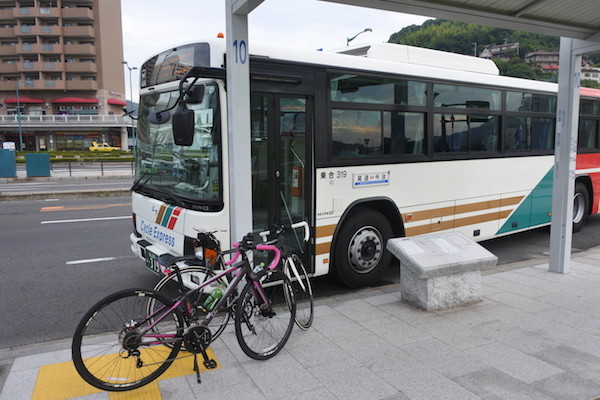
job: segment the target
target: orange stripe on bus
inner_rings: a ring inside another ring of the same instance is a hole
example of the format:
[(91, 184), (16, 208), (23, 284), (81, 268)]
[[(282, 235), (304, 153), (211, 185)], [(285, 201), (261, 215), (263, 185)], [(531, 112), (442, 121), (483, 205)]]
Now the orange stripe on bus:
[(494, 221), (506, 218), (512, 213), (512, 209), (503, 211), (492, 213), (469, 217), (456, 219), (448, 221), (443, 221), (438, 224), (430, 224), (414, 227), (406, 228), (406, 236), (412, 236), (444, 230), (462, 227), (465, 226)]
[(413, 222), (427, 220), (438, 217), (444, 217), (473, 212), (486, 210), (518, 204), (523, 198), (523, 196), (518, 196), (509, 198), (497, 200), (493, 200), (474, 203), (440, 208), (413, 212), (410, 212), (403, 214), (403, 218), (404, 222)]
[(324, 243), (316, 244), (315, 247), (315, 255), (329, 254), (331, 247), (331, 242), (327, 242), (329, 243)]
[(334, 233), (337, 226), (338, 225), (334, 224), (332, 225), (320, 226), (316, 227), (316, 237), (319, 238), (324, 237), (333, 236)]

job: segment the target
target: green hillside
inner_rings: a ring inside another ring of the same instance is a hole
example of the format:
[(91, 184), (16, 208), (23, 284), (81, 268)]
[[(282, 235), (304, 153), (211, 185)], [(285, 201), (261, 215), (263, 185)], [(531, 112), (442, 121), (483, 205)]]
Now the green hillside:
[[(519, 49), (518, 53), (513, 54), (509, 61), (502, 61), (498, 59), (494, 59), (502, 75), (549, 81), (556, 81), (557, 77), (555, 73), (548, 73), (535, 66), (525, 63), (524, 56), (528, 53), (536, 51), (559, 51), (560, 38), (558, 37), (471, 24), (442, 20), (429, 20), (420, 25), (412, 25), (404, 28), (391, 36), (389, 42), (421, 47), (469, 55), (473, 55), (476, 50), (477, 56), (488, 44), (519, 43)], [(588, 58), (595, 62), (594, 55), (590, 55)]]

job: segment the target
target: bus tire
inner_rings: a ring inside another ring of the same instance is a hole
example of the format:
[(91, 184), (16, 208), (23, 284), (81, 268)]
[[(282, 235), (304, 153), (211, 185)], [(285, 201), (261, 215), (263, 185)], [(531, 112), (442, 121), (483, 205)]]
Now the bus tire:
[(573, 217), (573, 232), (577, 232), (581, 230), (587, 218), (589, 210), (590, 198), (588, 189), (586, 185), (582, 182), (576, 182), (575, 187), (574, 194)]
[(355, 288), (369, 286), (377, 282), (390, 264), (391, 254), (386, 248), (387, 241), (393, 234), (391, 224), (384, 215), (372, 209), (361, 207), (353, 212), (342, 226), (337, 238), (334, 250), (334, 270), (335, 276), (340, 283), (351, 288)]

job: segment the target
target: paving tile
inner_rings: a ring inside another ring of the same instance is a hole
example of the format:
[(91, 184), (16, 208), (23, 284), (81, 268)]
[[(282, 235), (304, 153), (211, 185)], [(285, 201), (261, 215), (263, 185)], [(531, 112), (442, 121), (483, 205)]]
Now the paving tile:
[(347, 400), (384, 399), (399, 395), (399, 391), (379, 376), (355, 360), (345, 360), (323, 365), (309, 368), (310, 373), (317, 378), (321, 383), (325, 387), (337, 398)]
[(534, 331), (556, 324), (550, 320), (537, 315), (538, 313), (533, 314), (504, 304), (491, 301), (485, 301), (472, 306), (471, 308), (476, 311), (484, 314), (491, 318), (498, 319), (502, 324), (518, 326), (526, 330)]
[(321, 386), (318, 380), (292, 356), (284, 352), (281, 352), (272, 358), (261, 362), (255, 361), (251, 363), (246, 363), (242, 365), (246, 372), (267, 399), (277, 399), (285, 397), (287, 393), (295, 393), (307, 391)]
[(456, 378), (455, 381), (482, 399), (489, 400), (557, 400), (518, 380), (494, 368), (490, 368), (478, 371)]
[(445, 376), (452, 378), (490, 367), (483, 361), (464, 352), (459, 351), (453, 347), (437, 339), (431, 339), (423, 341), (408, 344), (401, 347), (401, 349), (420, 362), (439, 372)]
[(587, 380), (593, 381), (600, 384), (600, 357), (596, 357), (586, 353), (567, 346), (563, 345), (533, 354), (536, 358), (540, 359)]
[(537, 335), (530, 331), (525, 330), (517, 326), (508, 326), (497, 323), (498, 324), (489, 325), (478, 330), (483, 334), (518, 350), (529, 354), (539, 352), (559, 346), (560, 344), (542, 336)]
[(362, 325), (371, 332), (371, 334), (379, 337), (391, 344), (397, 346), (430, 338), (430, 335), (420, 329), (410, 325), (399, 319), (394, 317), (388, 317), (375, 320), (362, 322)]
[(418, 361), (396, 346), (379, 337), (374, 335), (368, 339), (362, 338), (351, 339), (337, 343), (342, 348), (363, 366), (373, 371), (377, 371), (396, 368), (399, 365), (409, 365), (418, 364)]
[(556, 375), (564, 372), (564, 370), (515, 349), (505, 344), (496, 342), (468, 350), (468, 354), (479, 358), (500, 371), (508, 375), (525, 383), (530, 383)]
[(548, 305), (544, 303), (529, 298), (522, 295), (517, 294), (508, 292), (505, 292), (493, 294), (486, 297), (492, 300), (523, 311), (530, 313), (534, 313), (542, 310), (548, 307)]
[(404, 395), (413, 400), (451, 399), (472, 400), (481, 399), (479, 397), (467, 389), (429, 367), (424, 366), (413, 368), (400, 368), (379, 372), (378, 374), (397, 389)]
[(397, 293), (386, 293), (379, 295), (371, 297), (365, 298), (364, 301), (372, 305), (376, 306), (380, 306), (384, 304), (395, 304), (401, 302), (401, 296), (399, 292)]
[(422, 323), (437, 319), (437, 313), (425, 311), (403, 302), (399, 302), (397, 303), (391, 303), (380, 305), (379, 308), (387, 313), (388, 315), (393, 316), (413, 326), (417, 326)]
[(372, 333), (361, 325), (340, 313), (327, 314), (329, 315), (319, 315), (315, 314), (313, 325), (311, 329), (314, 329), (321, 333), (326, 337), (335, 342), (338, 340), (345, 338), (350, 338), (370, 336)]
[(338, 304), (332, 304), (331, 307), (343, 315), (357, 322), (369, 321), (370, 320), (388, 317), (387, 313), (362, 299), (357, 299), (353, 300), (345, 301)]
[[(304, 367), (310, 367), (345, 359), (351, 358), (352, 354), (340, 347), (340, 342), (344, 342), (344, 339), (335, 343), (314, 329), (307, 331), (301, 331), (297, 330), (300, 334), (290, 338), (284, 349)], [(368, 342), (363, 338), (350, 340), (357, 340), (361, 342)]]
[(575, 400), (588, 399), (600, 395), (600, 384), (581, 378), (570, 373), (564, 373), (536, 382), (534, 385), (537, 389), (555, 398), (563, 400)]
[(491, 342), (492, 340), (484, 335), (467, 327), (467, 326), (457, 323), (445, 317), (441, 316), (435, 320), (425, 323), (419, 325), (419, 329), (423, 330), (433, 337), (437, 338), (457, 349), (462, 350), (487, 344)]
[[(192, 386), (194, 396), (193, 399), (201, 400), (208, 399), (231, 400), (237, 399), (252, 400), (264, 400), (271, 399), (257, 387), (254, 383), (250, 382), (238, 383), (233, 381), (227, 384), (213, 385), (205, 385), (203, 381), (202, 385)], [(181, 399), (190, 400), (184, 397), (185, 398), (165, 398), (165, 400), (170, 400)]]
[(600, 358), (600, 337), (584, 332), (583, 331), (573, 327), (555, 323), (554, 325), (540, 329), (535, 332), (556, 342), (596, 357)]

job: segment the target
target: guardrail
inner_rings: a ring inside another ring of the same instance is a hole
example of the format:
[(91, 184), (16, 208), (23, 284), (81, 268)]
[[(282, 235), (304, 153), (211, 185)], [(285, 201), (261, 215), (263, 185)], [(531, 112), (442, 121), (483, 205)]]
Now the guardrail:
[(121, 175), (125, 175), (134, 174), (135, 170), (133, 161), (127, 162), (101, 161), (84, 162), (72, 161), (65, 162), (51, 162), (50, 170), (53, 176), (98, 176)]

